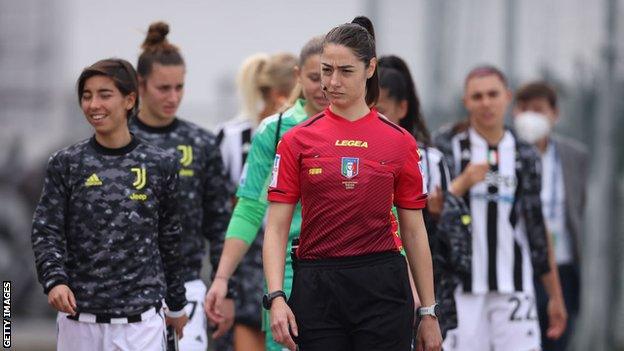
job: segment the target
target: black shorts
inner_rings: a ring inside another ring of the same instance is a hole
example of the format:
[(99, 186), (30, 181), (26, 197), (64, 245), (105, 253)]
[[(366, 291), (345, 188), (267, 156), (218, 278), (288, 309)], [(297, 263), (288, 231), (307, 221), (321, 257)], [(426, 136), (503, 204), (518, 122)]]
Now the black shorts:
[(414, 307), (405, 258), (395, 251), (363, 256), (321, 260), (297, 260), (295, 264), (293, 287), (288, 303), (295, 315), (299, 331), (296, 341), (301, 351), (395, 351), (409, 351), (413, 335)]

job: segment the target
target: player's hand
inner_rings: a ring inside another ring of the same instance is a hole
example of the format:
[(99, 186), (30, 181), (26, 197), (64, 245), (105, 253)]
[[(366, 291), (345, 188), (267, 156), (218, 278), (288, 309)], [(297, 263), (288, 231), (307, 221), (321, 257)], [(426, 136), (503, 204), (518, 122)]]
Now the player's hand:
[(441, 351), (442, 339), (441, 333), (437, 319), (430, 316), (424, 316), (421, 321), (418, 327), (417, 336), (416, 347), (416, 351)]
[(485, 180), (486, 175), (490, 168), (489, 164), (485, 163), (474, 163), (470, 162), (466, 167), (462, 174), (466, 181), (466, 185), (470, 188), (481, 181)]
[(294, 314), (282, 296), (277, 298), (273, 299), (270, 312), (270, 325), (272, 334), (275, 341), (287, 347), (291, 351), (295, 351), (297, 347), (291, 335), (291, 330), (294, 337), (298, 336), (298, 329)]
[(438, 217), (442, 211), (443, 207), (444, 196), (439, 186), (436, 186), (433, 192), (428, 195), (427, 202), (427, 208), (429, 213), (435, 217)]
[(449, 191), (456, 196), (463, 197), (465, 193), (476, 184), (484, 180), (489, 170), (489, 165), (486, 163), (469, 163), (461, 174), (456, 178), (452, 182), (449, 188)]
[(178, 339), (182, 339), (183, 335), (183, 329), (189, 320), (187, 315), (185, 313), (183, 316), (177, 317), (176, 318), (170, 317), (166, 317), (166, 324), (167, 326), (171, 325), (174, 329), (178, 337)]
[(54, 287), (48, 294), (48, 303), (58, 311), (67, 313), (71, 315), (75, 315), (77, 306), (74, 294), (71, 290), (67, 285), (62, 284)]
[(204, 306), (205, 311), (207, 316), (211, 323), (216, 325), (221, 323), (224, 321), (225, 317), (223, 309), (224, 309), (224, 301), (227, 294), (227, 279), (214, 279), (205, 297)]
[(549, 326), (546, 332), (546, 336), (550, 339), (556, 340), (560, 338), (563, 334), (566, 328), (567, 322), (568, 317), (563, 298), (559, 297), (557, 298), (550, 298), (548, 303), (547, 310), (548, 315), (549, 319)]
[(225, 334), (232, 326), (234, 322), (235, 310), (235, 305), (233, 299), (225, 299), (222, 304), (221, 311), (223, 316), (223, 320), (217, 324), (217, 328), (213, 334), (212, 333), (213, 338), (217, 339)]

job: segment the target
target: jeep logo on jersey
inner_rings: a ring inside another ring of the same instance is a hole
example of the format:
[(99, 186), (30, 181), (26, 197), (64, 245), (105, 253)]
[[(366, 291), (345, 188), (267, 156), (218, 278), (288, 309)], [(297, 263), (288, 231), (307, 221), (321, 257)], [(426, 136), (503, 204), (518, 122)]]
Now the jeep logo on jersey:
[(182, 153), (182, 157), (180, 160), (180, 164), (181, 162), (182, 166), (187, 167), (192, 163), (193, 159), (193, 151), (192, 146), (188, 145), (178, 145), (177, 148)]
[(359, 169), (359, 158), (347, 157), (343, 157), (341, 163), (341, 174), (348, 179), (352, 178), (358, 175)]
[(136, 179), (133, 183), (132, 185), (138, 190), (142, 189), (146, 184), (146, 169), (144, 168), (131, 168), (131, 171), (136, 174)]

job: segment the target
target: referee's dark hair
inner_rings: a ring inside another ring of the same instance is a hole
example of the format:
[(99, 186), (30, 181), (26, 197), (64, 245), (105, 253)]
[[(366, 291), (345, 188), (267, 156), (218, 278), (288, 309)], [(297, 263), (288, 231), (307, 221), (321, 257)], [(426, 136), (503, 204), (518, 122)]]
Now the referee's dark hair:
[(135, 103), (132, 109), (127, 111), (127, 117), (129, 118), (137, 113), (139, 104), (139, 98), (137, 73), (131, 64), (126, 60), (114, 58), (110, 58), (101, 60), (84, 69), (80, 75), (77, 82), (77, 90), (79, 102), (80, 102), (84, 91), (85, 82), (90, 78), (96, 76), (104, 76), (110, 78), (114, 83), (116, 88), (120, 91), (123, 96), (134, 94), (136, 98)]
[(398, 100), (407, 100), (408, 106), (406, 116), (400, 120), (399, 125), (415, 136), (418, 141), (426, 145), (431, 145), (431, 137), (423, 116), (421, 108), (421, 104), (417, 92), (416, 87), (408, 67), (404, 60), (397, 56), (392, 55), (382, 56), (379, 61), (380, 88), (388, 90), (389, 97)]
[[(334, 28), (328, 32), (325, 38), (323, 46), (330, 44), (342, 45), (351, 49), (357, 58), (363, 62), (368, 69), (372, 58), (376, 58), (375, 36), (372, 22), (367, 17), (361, 16), (357, 16), (351, 23), (347, 23)], [(371, 107), (375, 105), (379, 96), (379, 78), (377, 68), (374, 73), (366, 82), (366, 103)]]
[(139, 57), (137, 65), (137, 73), (143, 78), (147, 78), (151, 74), (154, 63), (169, 66), (184, 65), (185, 63), (182, 56), (179, 51), (178, 47), (170, 43), (166, 38), (169, 31), (169, 27), (167, 23), (160, 21), (151, 24), (145, 39), (141, 47), (143, 51)]

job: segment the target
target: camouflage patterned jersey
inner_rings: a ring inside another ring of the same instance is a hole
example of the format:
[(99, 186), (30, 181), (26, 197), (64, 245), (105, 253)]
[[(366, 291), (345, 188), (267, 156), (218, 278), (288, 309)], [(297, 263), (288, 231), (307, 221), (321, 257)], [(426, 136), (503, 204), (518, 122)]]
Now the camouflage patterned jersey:
[(110, 315), (114, 317), (133, 315), (159, 304), (163, 297), (172, 311), (182, 310), (186, 303), (179, 252), (180, 228), (176, 199), (177, 183), (177, 161), (163, 150), (134, 138), (129, 145), (119, 149), (109, 149), (98, 144), (94, 137), (56, 152), (49, 160), (43, 191), (33, 219), (32, 242), (39, 279), (46, 294), (59, 283), (68, 285), (76, 297), (78, 312)]
[(210, 259), (213, 268), (218, 267), (226, 229), (230, 218), (231, 210), (230, 200), (232, 195), (232, 191), (223, 165), (219, 147), (213, 134), (187, 121), (176, 119), (170, 125), (163, 127), (151, 127), (143, 123), (136, 117), (130, 121), (130, 129), (139, 137), (172, 153), (176, 153), (180, 163), (179, 178), (179, 205), (182, 228), (182, 236), (181, 249), (184, 281), (198, 280), (205, 249), (204, 237), (210, 242)]

